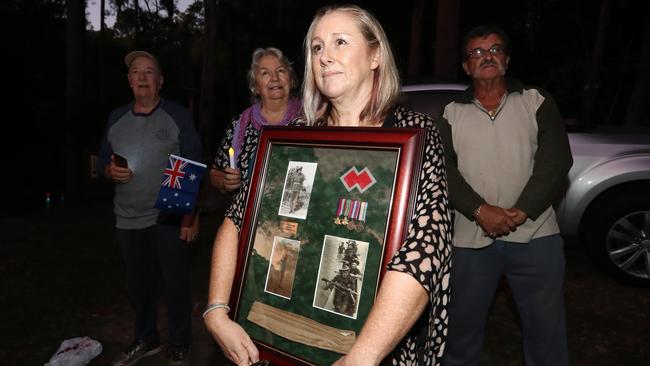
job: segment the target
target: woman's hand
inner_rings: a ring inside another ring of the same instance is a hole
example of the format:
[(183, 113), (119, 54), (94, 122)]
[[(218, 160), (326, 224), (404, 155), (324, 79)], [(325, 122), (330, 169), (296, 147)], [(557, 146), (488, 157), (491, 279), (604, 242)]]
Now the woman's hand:
[(227, 358), (237, 365), (242, 366), (247, 366), (255, 362), (259, 361), (259, 352), (248, 335), (241, 326), (227, 317), (226, 312), (222, 309), (217, 309), (206, 314), (204, 321), (208, 330), (219, 345)]
[(231, 193), (233, 192), (241, 187), (241, 173), (238, 169), (228, 168), (223, 169), (224, 175), (224, 187), (227, 192)]
[(231, 193), (235, 191), (241, 187), (241, 172), (237, 169), (229, 168), (218, 168), (214, 164), (210, 170), (210, 180), (212, 185), (216, 188), (222, 193)]

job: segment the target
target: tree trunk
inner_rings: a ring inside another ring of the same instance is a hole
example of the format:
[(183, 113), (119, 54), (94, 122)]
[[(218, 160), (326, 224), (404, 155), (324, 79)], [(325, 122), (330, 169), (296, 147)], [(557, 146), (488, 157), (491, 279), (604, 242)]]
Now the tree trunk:
[(66, 7), (67, 14), (66, 31), (66, 101), (64, 138), (66, 182), (65, 186), (66, 196), (73, 199), (79, 197), (81, 179), (83, 172), (82, 168), (83, 156), (79, 136), (83, 136), (83, 127), (80, 122), (83, 103), (83, 43), (85, 31), (85, 0), (66, 0)]
[(116, 23), (119, 22), (120, 18), (121, 18), (122, 10), (124, 3), (125, 0), (113, 0), (114, 5), (115, 4), (116, 11), (115, 20), (116, 18)]
[(594, 124), (594, 110), (599, 88), (599, 75), (602, 63), (602, 57), (605, 39), (605, 33), (609, 18), (609, 0), (602, 0), (598, 26), (591, 62), (584, 87), (583, 99), (581, 115), (581, 125), (586, 126)]
[(457, 72), (459, 67), (458, 58), (458, 38), (459, 14), (460, 0), (438, 0), (438, 8), (437, 15), (435, 51), (434, 72), (435, 79), (443, 79), (449, 81), (457, 81)]
[(203, 155), (207, 156), (212, 153), (212, 149), (215, 145), (214, 136), (215, 113), (216, 99), (216, 91), (215, 72), (216, 62), (217, 14), (217, 0), (204, 0), (205, 22), (205, 35), (204, 54), (201, 81), (201, 89), (199, 111), (199, 131), (202, 137)]
[(135, 48), (138, 49), (139, 47), (139, 35), (141, 31), (141, 11), (139, 3), (139, 0), (134, 0), (134, 9), (135, 17), (134, 32), (134, 36), (133, 36)]
[(99, 70), (99, 99), (102, 109), (105, 107), (105, 94), (104, 59), (105, 33), (105, 12), (106, 0), (100, 0), (100, 27), (99, 50), (99, 60), (98, 64)]
[(160, 2), (163, 8), (166, 10), (167, 14), (167, 20), (171, 23), (176, 12), (177, 11), (176, 6), (173, 0), (161, 0)]
[(643, 36), (638, 66), (633, 91), (627, 106), (627, 110), (624, 125), (650, 125), (650, 108), (648, 108), (648, 101), (650, 98), (650, 21), (646, 15), (643, 30)]
[(412, 12), (411, 31), (410, 47), (408, 63), (407, 79), (412, 82), (416, 82), (420, 74), (421, 48), (421, 40), (424, 4), (424, 0), (415, 0), (413, 6)]

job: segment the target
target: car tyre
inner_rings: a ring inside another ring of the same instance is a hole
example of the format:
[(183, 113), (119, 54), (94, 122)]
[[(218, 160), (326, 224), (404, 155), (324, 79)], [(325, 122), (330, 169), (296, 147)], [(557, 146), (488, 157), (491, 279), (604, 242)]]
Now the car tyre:
[(589, 207), (587, 217), (582, 226), (583, 240), (591, 257), (608, 273), (623, 283), (650, 287), (650, 197), (648, 188), (626, 190), (620, 190), (601, 198)]

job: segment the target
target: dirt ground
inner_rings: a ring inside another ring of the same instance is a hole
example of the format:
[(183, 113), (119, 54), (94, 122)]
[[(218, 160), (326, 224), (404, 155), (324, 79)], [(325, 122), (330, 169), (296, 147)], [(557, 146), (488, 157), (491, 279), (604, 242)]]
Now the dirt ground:
[[(12, 218), (4, 218), (0, 223), (3, 235), (0, 247), (0, 273), (3, 310), (0, 314), (0, 365), (41, 365), (47, 362), (63, 340), (86, 335), (102, 343), (104, 351), (89, 365), (107, 365), (131, 340), (133, 315), (127, 298), (122, 260), (113, 233), (113, 219), (110, 201), (74, 206), (40, 209)], [(580, 247), (570, 244), (566, 248), (567, 264), (566, 295), (568, 329), (572, 366), (642, 366), (650, 363), (650, 290), (625, 286), (611, 280), (593, 266)], [(192, 245), (190, 258), (194, 306), (192, 365), (225, 365), (225, 359), (206, 332), (201, 320), (200, 311), (205, 306), (212, 239), (221, 218), (220, 212), (214, 211), (202, 215), (200, 239)], [(495, 300), (486, 335), (482, 365), (522, 365), (519, 324), (506, 290), (500, 290)], [(165, 365), (165, 358), (156, 356), (142, 361), (140, 365)], [(159, 315), (163, 338), (165, 333), (165, 312), (161, 303)]]

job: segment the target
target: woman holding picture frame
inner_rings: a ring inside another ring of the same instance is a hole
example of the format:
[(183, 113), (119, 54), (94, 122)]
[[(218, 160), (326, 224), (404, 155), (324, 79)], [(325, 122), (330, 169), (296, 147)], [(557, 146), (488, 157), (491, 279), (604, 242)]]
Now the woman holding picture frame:
[[(303, 90), (303, 108), (306, 125), (323, 126), (373, 127), (418, 127), (426, 129), (426, 141), (414, 212), (404, 244), (392, 257), (368, 317), (353, 347), (335, 365), (376, 365), (386, 358), (392, 365), (439, 365), (444, 351), (447, 323), (447, 305), (450, 294), (451, 219), (448, 204), (442, 145), (433, 120), (429, 117), (397, 106), (400, 87), (397, 69), (387, 38), (379, 22), (368, 12), (356, 6), (345, 5), (321, 8), (316, 14), (305, 38), (305, 72)], [(204, 316), (207, 327), (228, 358), (238, 365), (247, 365), (260, 359), (257, 348), (241, 326), (228, 318), (226, 304), (230, 296), (236, 268), (238, 233), (241, 226), (246, 197), (244, 188), (236, 198), (215, 238), (209, 294), (209, 304)]]

